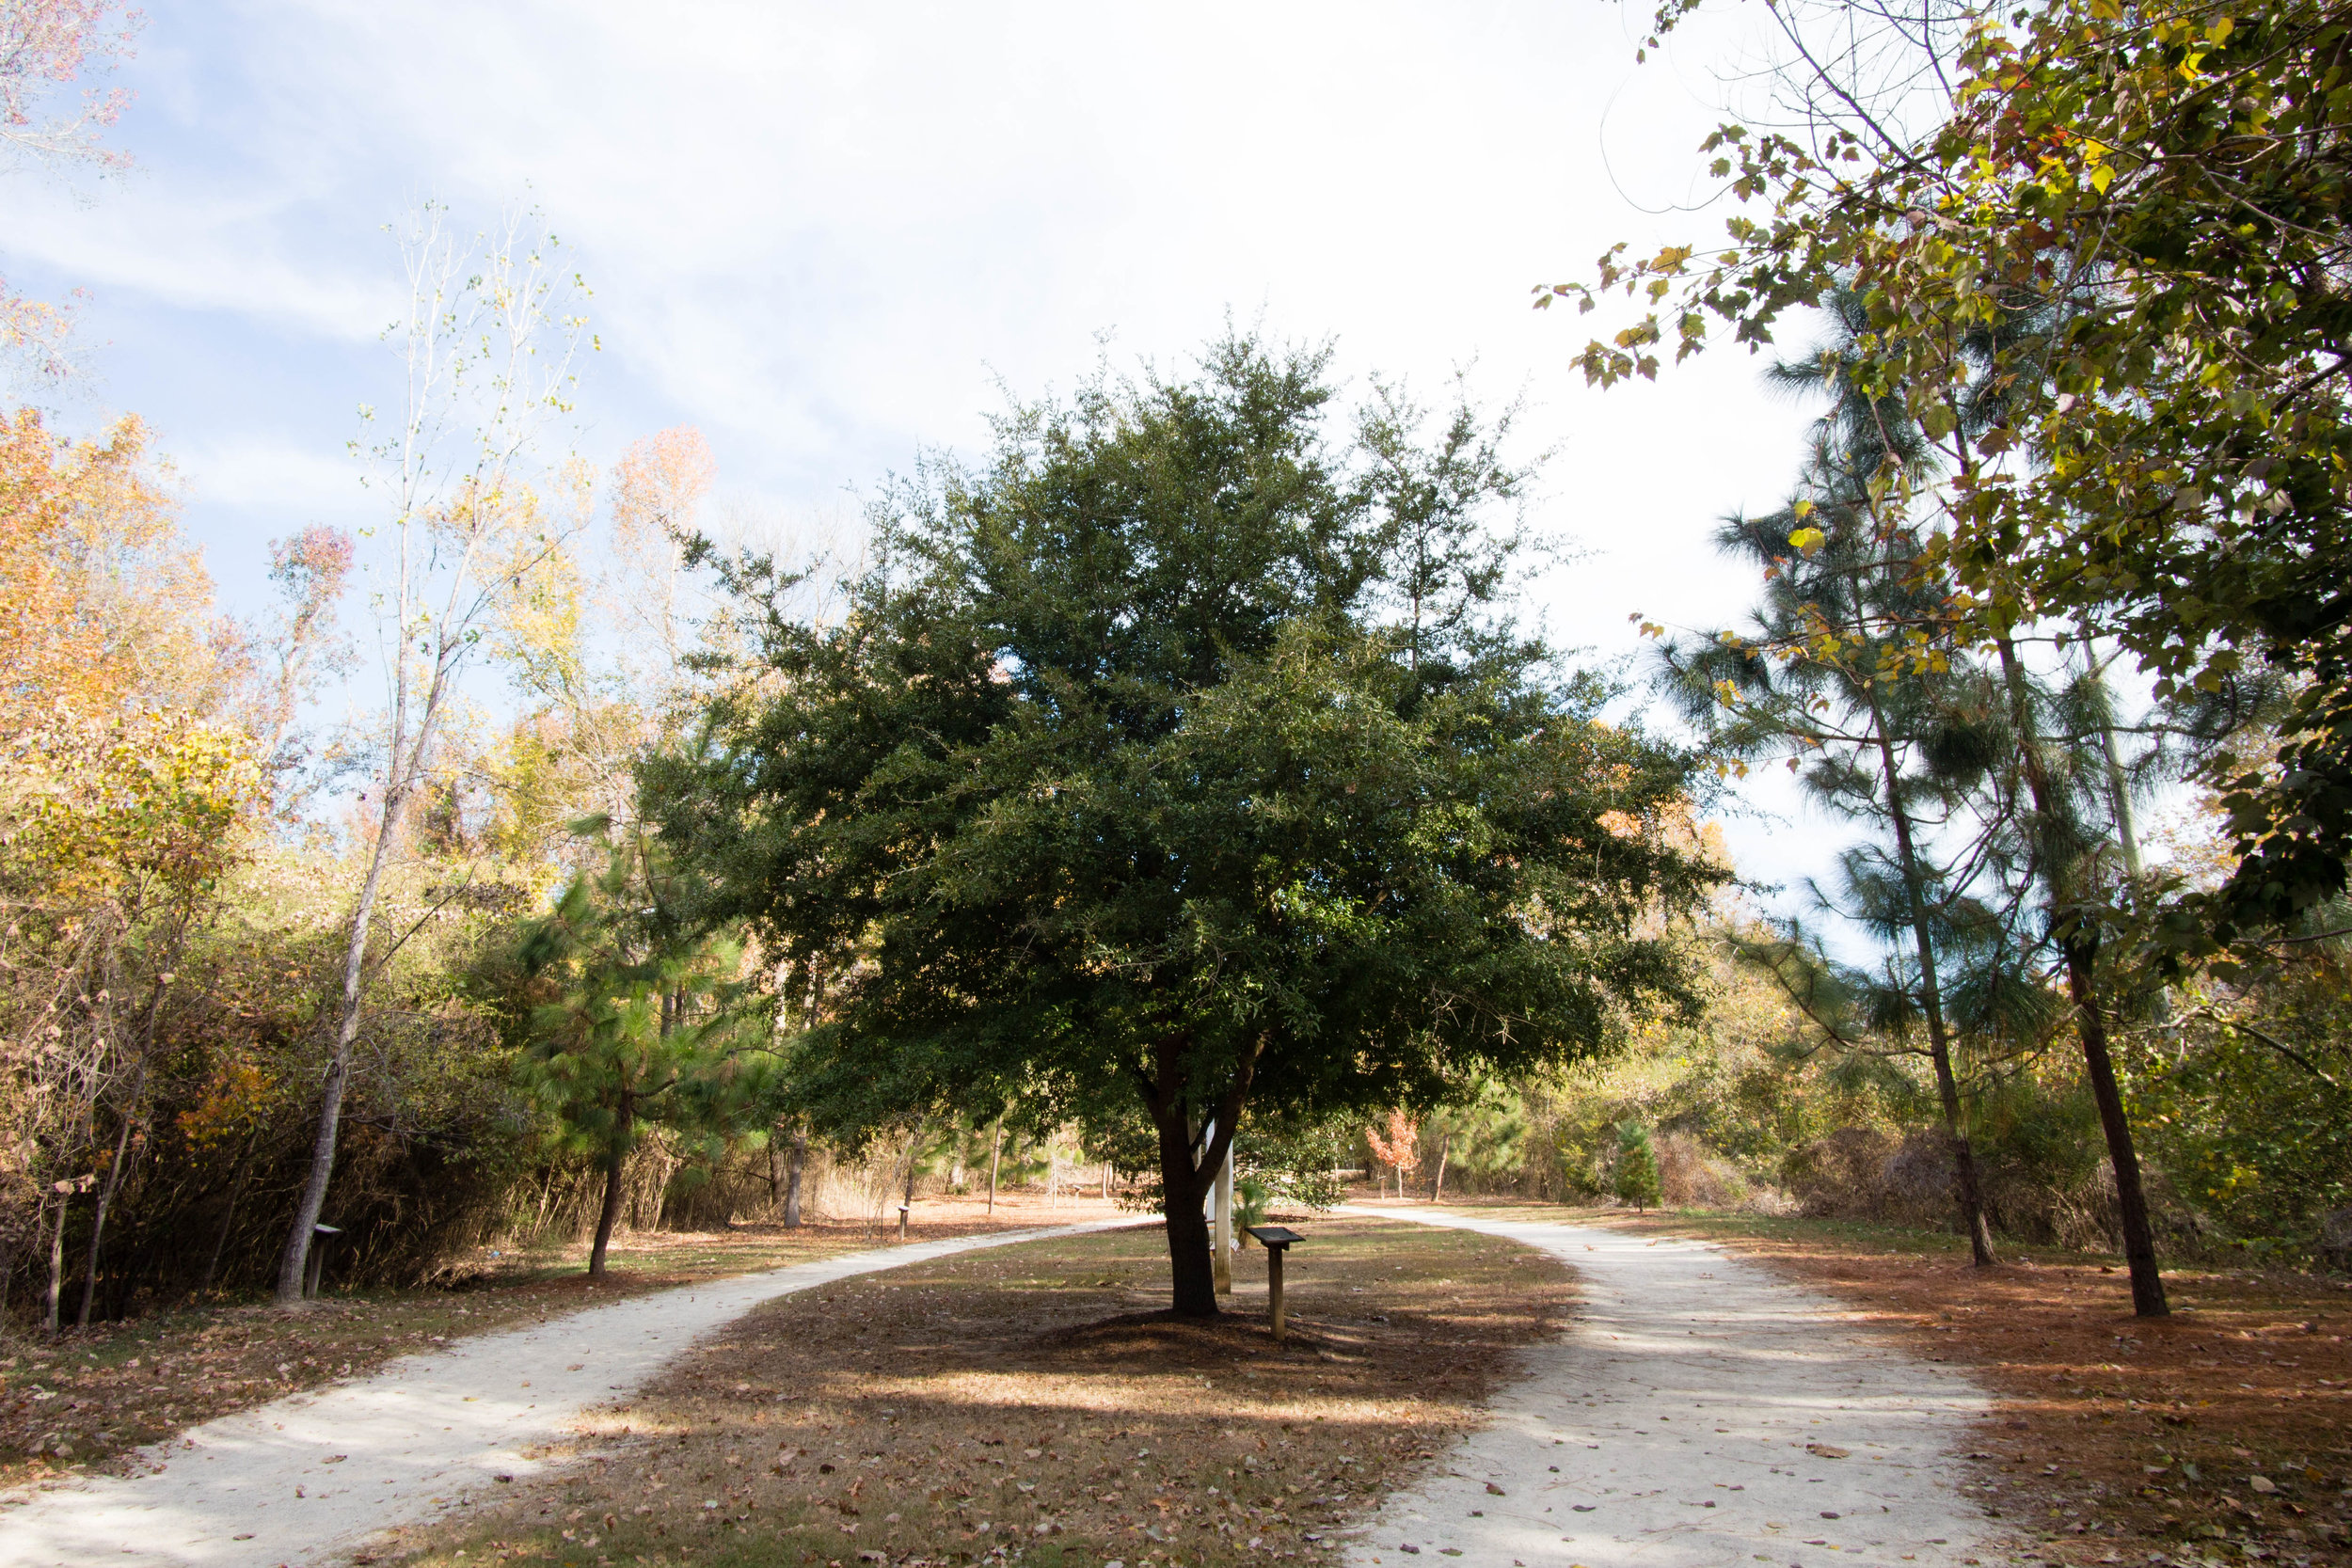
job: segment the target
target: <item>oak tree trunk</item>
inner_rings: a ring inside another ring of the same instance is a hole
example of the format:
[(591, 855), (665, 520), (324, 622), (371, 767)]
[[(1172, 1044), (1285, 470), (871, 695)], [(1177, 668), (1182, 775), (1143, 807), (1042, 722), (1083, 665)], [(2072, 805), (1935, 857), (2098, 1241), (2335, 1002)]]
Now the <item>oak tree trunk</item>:
[(1178, 1316), (1204, 1318), (1217, 1315), (1212, 1240), (1204, 1205), (1215, 1170), (1195, 1165), (1194, 1139), (1181, 1115), (1159, 1120), (1159, 1137), (1167, 1239), (1172, 1276), (1172, 1309)]
[(1200, 1107), (1207, 1136), (1196, 1134), (1192, 1098), (1186, 1094), (1189, 1074), (1198, 1071), (1183, 1037), (1162, 1040), (1153, 1050), (1152, 1072), (1140, 1084), (1144, 1103), (1158, 1134), (1167, 1236), (1171, 1269), (1172, 1310), (1181, 1317), (1217, 1316), (1215, 1248), (1204, 1203), (1228, 1157), (1254, 1072), (1255, 1053), (1237, 1064), (1223, 1093)]

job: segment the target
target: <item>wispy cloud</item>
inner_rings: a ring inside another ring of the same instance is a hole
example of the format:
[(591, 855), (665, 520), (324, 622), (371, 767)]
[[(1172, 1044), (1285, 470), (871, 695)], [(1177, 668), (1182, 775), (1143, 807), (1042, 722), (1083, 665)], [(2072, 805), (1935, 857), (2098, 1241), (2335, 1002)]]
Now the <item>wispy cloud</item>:
[(176, 456), (177, 466), (193, 500), (216, 509), (230, 509), (251, 515), (265, 528), (281, 532), (290, 523), (316, 519), (346, 520), (369, 511), (356, 460), (281, 436), (237, 435), (183, 448)]
[(10, 190), (8, 252), (12, 259), (27, 259), (91, 289), (133, 292), (152, 302), (186, 310), (233, 312), (257, 319), (280, 331), (351, 342), (377, 335), (399, 307), (387, 277), (358, 270), (304, 242), (304, 215), (292, 204), (234, 180), (200, 182), (146, 177), (125, 181), (97, 200), (48, 185)]
[[(1761, 401), (1745, 356), (1683, 368), (1668, 385), (1592, 395), (1565, 367), (1590, 324), (1528, 310), (1531, 285), (1577, 275), (1613, 240), (1705, 239), (1721, 216), (1673, 210), (1692, 192), (1692, 147), (1715, 117), (1703, 56), (1638, 72), (1614, 8), (1352, 3), (1120, 8), (1097, 4), (630, 5), (616, 0), (411, 1), (223, 0), (158, 13), (126, 78), (142, 97), (121, 130), (145, 172), (93, 202), (0, 185), (0, 250), (91, 286), (109, 395), (150, 415), (182, 458), (224, 583), (282, 515), (357, 515), (343, 448), (358, 403), (388, 401), (392, 362), (369, 341), (397, 310), (392, 246), (382, 227), (429, 195), (477, 223), (516, 199), (538, 202), (596, 292), (580, 441), (598, 457), (661, 425), (701, 424), (742, 512), (787, 533), (855, 525), (844, 497), (930, 445), (977, 449), (1004, 385), (1029, 395), (1084, 375), (1109, 330), (1116, 360), (1179, 360), (1233, 313), (1295, 337), (1337, 336), (1346, 370), (1408, 375), (1430, 394), (1463, 362), (1498, 401), (1528, 391), (1530, 447), (1557, 447), (1541, 520), (1590, 546), (1538, 595), (1554, 635), (1613, 657), (1636, 654), (1626, 615), (1721, 625), (1755, 586), (1705, 546), (1717, 515), (1776, 495), (1794, 463), (1804, 411)], [(1709, 49), (1705, 18), (1676, 36), (1675, 51)]]

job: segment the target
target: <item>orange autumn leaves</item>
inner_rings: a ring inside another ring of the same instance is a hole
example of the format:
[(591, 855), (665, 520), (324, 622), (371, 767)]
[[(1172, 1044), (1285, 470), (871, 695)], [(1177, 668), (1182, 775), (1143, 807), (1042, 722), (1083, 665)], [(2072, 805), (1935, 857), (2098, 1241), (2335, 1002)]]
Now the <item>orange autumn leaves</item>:
[(1389, 1113), (1385, 1128), (1369, 1128), (1366, 1132), (1366, 1140), (1375, 1159), (1397, 1172), (1400, 1182), (1419, 1166), (1418, 1120), (1399, 1107)]
[(237, 819), (259, 800), (262, 782), (246, 736), (208, 717), (232, 695), (239, 662), (233, 640), (204, 616), (211, 582), (176, 531), (172, 499), (149, 464), (145, 426), (125, 417), (100, 440), (70, 441), (52, 435), (34, 409), (0, 417), (0, 846), (18, 867), (39, 866), (41, 903), (141, 895), (124, 884), (161, 879), (185, 891), (215, 875)]
[(696, 510), (716, 480), (716, 461), (704, 436), (692, 426), (667, 429), (633, 443), (615, 466), (612, 476), (612, 508), (618, 546), (624, 553), (664, 545), (677, 532), (691, 527)]
[(674, 427), (634, 442), (614, 467), (612, 484), (612, 545), (619, 570), (641, 578), (640, 593), (631, 596), (635, 618), (659, 644), (667, 662), (676, 664), (681, 638), (676, 599), (683, 536), (692, 529), (698, 510), (716, 480), (716, 462), (705, 437), (693, 427)]
[(113, 713), (133, 705), (205, 705), (220, 657), (186, 607), (210, 601), (211, 586), (198, 560), (177, 538), (172, 499), (150, 467), (146, 427), (135, 417), (122, 418), (101, 440), (69, 441), (49, 433), (37, 411), (25, 408), (0, 417), (0, 728), (11, 731), (62, 701), (87, 717)]
[[(125, 1091), (135, 1117), (156, 1016), (192, 917), (251, 843), (244, 826), (267, 800), (266, 778), (246, 728), (217, 717), (246, 698), (249, 657), (236, 629), (212, 618), (210, 580), (177, 532), (172, 499), (148, 459), (145, 427), (127, 417), (95, 441), (55, 436), (33, 409), (0, 413), (0, 1201), (13, 1211), (60, 1213), (129, 1148), (130, 1122), (122, 1123), (110, 1154), (98, 1128), (110, 1096)], [(53, 1268), (51, 1323), (61, 1281)]]

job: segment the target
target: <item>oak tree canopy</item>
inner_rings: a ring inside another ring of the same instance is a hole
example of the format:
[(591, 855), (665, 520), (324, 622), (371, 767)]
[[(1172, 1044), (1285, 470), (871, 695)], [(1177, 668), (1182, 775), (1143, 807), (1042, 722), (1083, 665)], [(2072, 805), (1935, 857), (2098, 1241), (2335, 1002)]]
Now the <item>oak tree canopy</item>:
[(760, 629), (758, 668), (711, 708), (704, 750), (648, 769), (647, 800), (672, 840), (719, 877), (715, 919), (744, 919), (794, 974), (830, 988), (825, 1018), (794, 1043), (802, 1096), (836, 1131), (1021, 1094), (1058, 1117), (1097, 1123), (1142, 1110), (1155, 1130), (1178, 1311), (1215, 1312), (1202, 1196), (1243, 1117), (1295, 1121), (1438, 1100), (1482, 1078), (1595, 1051), (1628, 1009), (1686, 1003), (1686, 975), (1669, 926), (1720, 878), (1687, 829), (1684, 756), (1599, 715), (1606, 688), (1562, 666), (1502, 615), (1512, 510), (1526, 480), (1470, 410), (1430, 422), (1393, 390), (1376, 394), (1350, 440), (1333, 440), (1327, 356), (1232, 337), (1209, 348), (1196, 376), (1099, 383), (1004, 419), (985, 470), (938, 470), (893, 489), (876, 514), (872, 563), (825, 618), (786, 614), (763, 562), (739, 562), (732, 579)]

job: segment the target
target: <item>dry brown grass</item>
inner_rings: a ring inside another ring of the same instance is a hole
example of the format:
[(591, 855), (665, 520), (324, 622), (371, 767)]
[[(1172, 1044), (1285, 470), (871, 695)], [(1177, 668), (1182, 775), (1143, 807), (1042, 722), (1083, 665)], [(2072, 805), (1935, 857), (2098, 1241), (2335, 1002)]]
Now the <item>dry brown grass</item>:
[[(461, 1261), (454, 1283), (430, 1290), (331, 1296), (292, 1314), (264, 1304), (192, 1308), (49, 1338), (24, 1336), (0, 1350), (0, 1489), (38, 1483), (75, 1470), (114, 1468), (130, 1450), (227, 1414), (367, 1370), (397, 1356), (426, 1351), (453, 1338), (561, 1315), (644, 1291), (884, 1244), (897, 1231), (856, 1223), (816, 1223), (789, 1231), (777, 1225), (745, 1225), (722, 1232), (645, 1232), (616, 1238), (606, 1280), (592, 1285), (585, 1276), (585, 1247), (572, 1245), (522, 1255), (489, 1253)], [(992, 1217), (979, 1199), (931, 1199), (916, 1204), (913, 1239), (927, 1240), (1025, 1225), (1067, 1223), (1113, 1212), (1100, 1198), (1047, 1206), (1041, 1196), (1007, 1194)]]
[(2070, 1564), (2143, 1562), (2154, 1552), (2235, 1553), (2312, 1564), (2352, 1562), (2352, 1286), (2307, 1275), (2176, 1268), (2166, 1273), (2173, 1317), (2151, 1321), (2134, 1318), (2120, 1259), (2047, 1248), (2005, 1248), (2001, 1265), (1977, 1271), (1958, 1236), (1841, 1223), (1760, 1217), (1480, 1205), (1480, 1212), (1614, 1226), (1719, 1242), (1847, 1303), (1853, 1323), (1888, 1335), (1923, 1358), (1965, 1366), (1998, 1400), (1978, 1443), (1972, 1482), (1997, 1515), (2041, 1537), (2048, 1560)]
[(636, 1401), (600, 1416), (570, 1464), (487, 1513), (403, 1543), (402, 1561), (458, 1568), (491, 1562), (904, 1565), (1022, 1558), (1034, 1568), (1097, 1563), (1223, 1565), (1251, 1558), (1314, 1556), (1328, 1533), (1431, 1459), (1449, 1436), (1477, 1423), (1516, 1347), (1553, 1333), (1570, 1301), (1565, 1271), (1547, 1257), (1496, 1239), (1386, 1221), (1316, 1218), (1290, 1265), (1293, 1338), (1278, 1347), (1263, 1322), (1263, 1252), (1243, 1253), (1232, 1311), (1205, 1324), (1167, 1317), (1165, 1244), (1156, 1227), (1020, 1245), (876, 1275), (771, 1303), (683, 1359)]

